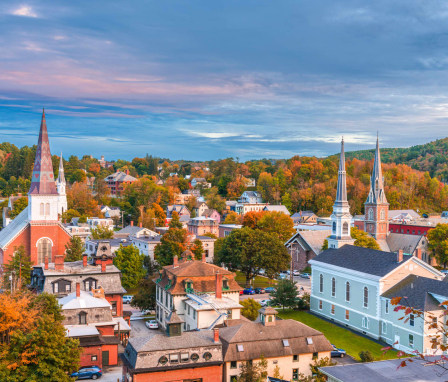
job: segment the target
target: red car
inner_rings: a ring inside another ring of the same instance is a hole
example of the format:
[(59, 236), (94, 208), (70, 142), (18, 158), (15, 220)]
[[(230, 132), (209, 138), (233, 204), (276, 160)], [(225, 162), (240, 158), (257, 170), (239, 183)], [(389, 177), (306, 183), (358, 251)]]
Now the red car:
[(241, 295), (243, 295), (244, 294), (244, 290), (240, 290), (239, 293)]

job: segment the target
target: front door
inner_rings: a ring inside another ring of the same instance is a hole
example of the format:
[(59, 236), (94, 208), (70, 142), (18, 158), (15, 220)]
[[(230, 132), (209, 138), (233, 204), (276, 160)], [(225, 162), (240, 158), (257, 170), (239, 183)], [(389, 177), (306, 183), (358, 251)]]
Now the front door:
[(109, 351), (103, 351), (102, 354), (102, 366), (108, 366), (109, 364)]

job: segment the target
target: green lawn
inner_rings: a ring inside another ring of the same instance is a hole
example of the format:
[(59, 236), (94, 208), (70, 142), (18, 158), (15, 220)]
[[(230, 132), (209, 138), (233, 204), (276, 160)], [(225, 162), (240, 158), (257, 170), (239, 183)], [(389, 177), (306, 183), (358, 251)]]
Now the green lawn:
[[(266, 277), (260, 276), (256, 276), (254, 281), (251, 284), (253, 288), (260, 287), (265, 288), (270, 286), (274, 286), (277, 284), (277, 280), (271, 280)], [(244, 274), (239, 271), (237, 271), (235, 280), (238, 282), (241, 287), (245, 287), (246, 285), (246, 278)]]
[(381, 345), (373, 341), (317, 317), (305, 311), (298, 311), (286, 310), (283, 312), (279, 308), (279, 317), (286, 319), (293, 319), (301, 322), (323, 333), (329, 341), (337, 347), (346, 350), (347, 354), (359, 360), (359, 352), (367, 350), (375, 357), (375, 360), (382, 360), (394, 358), (397, 358), (396, 351), (389, 351), (384, 355), (381, 349), (387, 345)]

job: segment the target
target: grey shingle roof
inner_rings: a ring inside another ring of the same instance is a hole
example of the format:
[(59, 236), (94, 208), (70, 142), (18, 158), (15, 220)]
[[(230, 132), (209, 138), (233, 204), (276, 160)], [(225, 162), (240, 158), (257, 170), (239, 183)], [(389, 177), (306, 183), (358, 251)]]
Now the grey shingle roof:
[(422, 237), (421, 235), (402, 234), (398, 233), (394, 233), (390, 232), (386, 239), (387, 244), (392, 252), (402, 249), (404, 253), (411, 254), (414, 252)]
[[(431, 295), (434, 294), (444, 296), (448, 299), (448, 282), (414, 275), (410, 275), (381, 295), (384, 297), (390, 298), (397, 297), (406, 297), (406, 304), (416, 309), (442, 309)], [(405, 304), (403, 300), (402, 304)]]
[(407, 260), (412, 256), (403, 255), (403, 262), (397, 263), (397, 253), (386, 252), (350, 245), (345, 245), (338, 249), (329, 249), (324, 251), (312, 260), (318, 262), (337, 266), (377, 276), (384, 276)]

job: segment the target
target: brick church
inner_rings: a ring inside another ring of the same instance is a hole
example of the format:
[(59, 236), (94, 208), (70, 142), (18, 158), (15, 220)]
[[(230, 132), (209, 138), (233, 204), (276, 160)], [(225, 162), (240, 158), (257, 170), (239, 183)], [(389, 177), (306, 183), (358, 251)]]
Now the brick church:
[(70, 234), (65, 230), (60, 221), (60, 215), (67, 210), (66, 185), (61, 155), (58, 179), (55, 181), (45, 116), (43, 111), (30, 189), (28, 193), (28, 206), (9, 224), (0, 232), (0, 266), (9, 263), (17, 247), (23, 245), (33, 264), (39, 264), (44, 263), (46, 256), (50, 262), (54, 262), (55, 256), (65, 254), (65, 245), (70, 239)]

